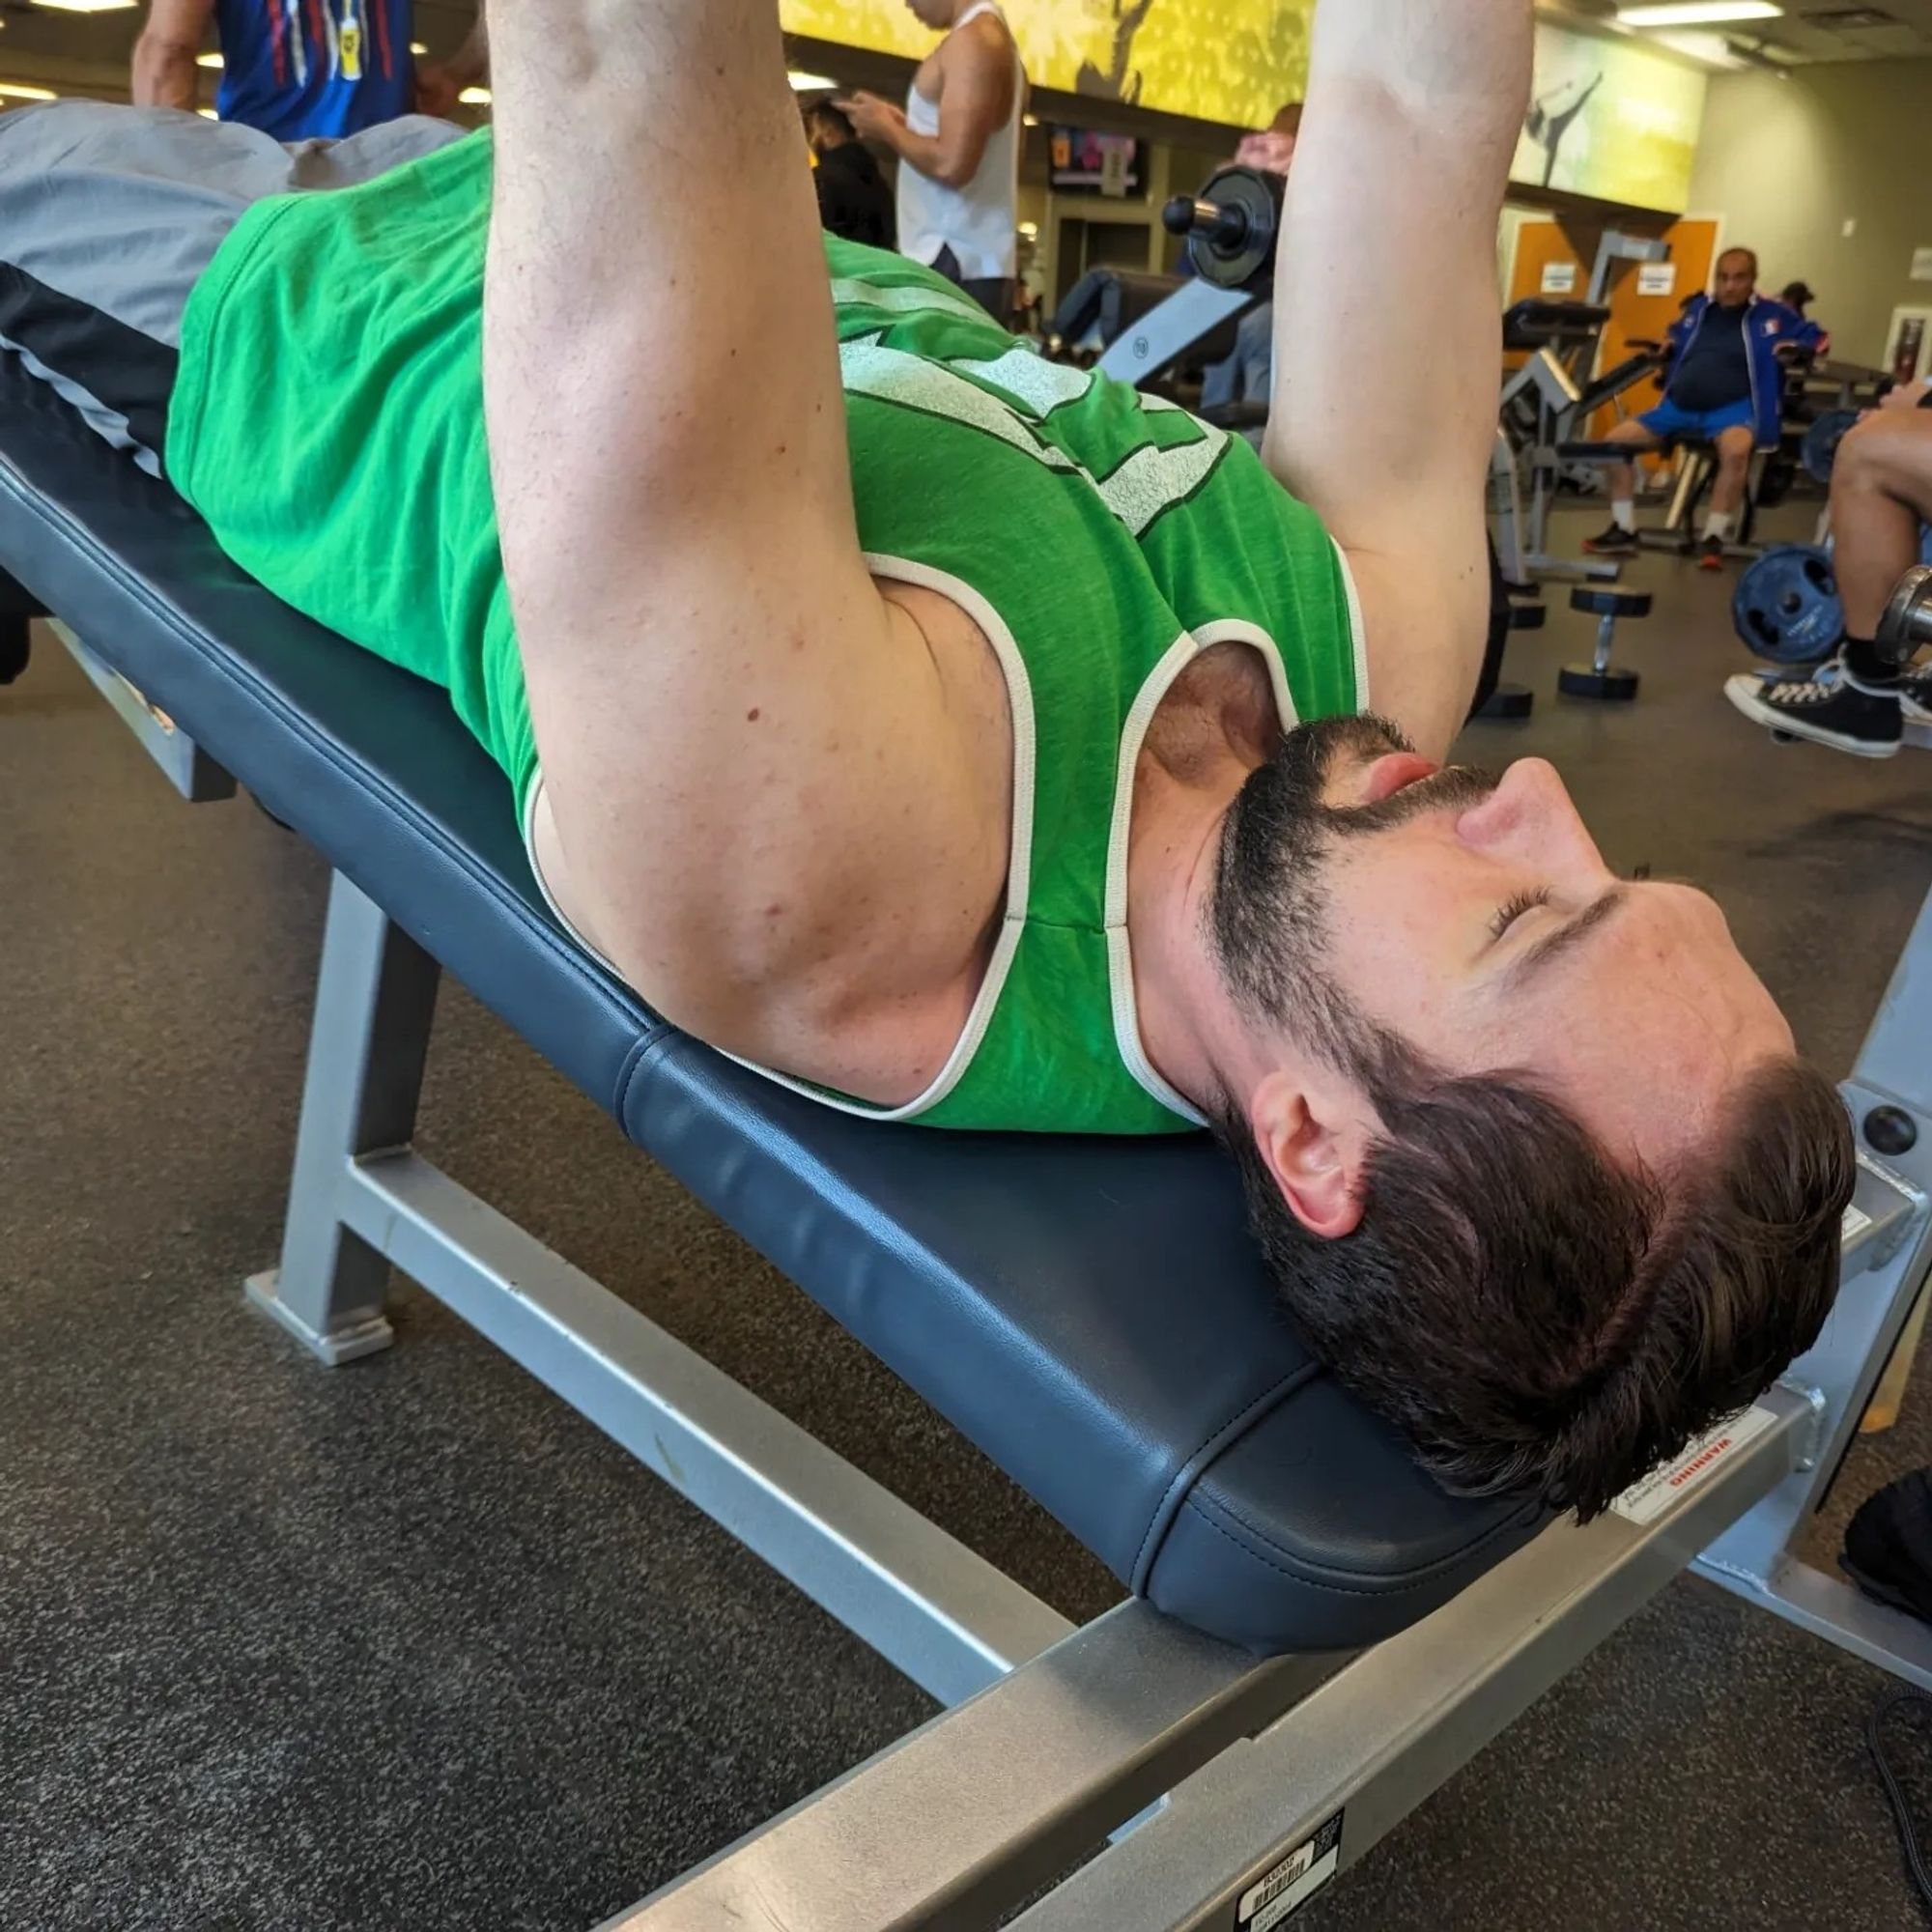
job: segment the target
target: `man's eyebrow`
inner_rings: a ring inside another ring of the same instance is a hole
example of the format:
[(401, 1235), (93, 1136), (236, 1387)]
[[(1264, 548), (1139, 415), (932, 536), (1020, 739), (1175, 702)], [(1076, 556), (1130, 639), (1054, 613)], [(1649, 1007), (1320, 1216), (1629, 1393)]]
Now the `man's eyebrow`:
[(1577, 946), (1617, 912), (1629, 897), (1628, 888), (1619, 884), (1606, 890), (1586, 907), (1526, 947), (1504, 969), (1500, 977), (1502, 989), (1513, 992), (1520, 990), (1534, 976), (1544, 971), (1558, 958)]

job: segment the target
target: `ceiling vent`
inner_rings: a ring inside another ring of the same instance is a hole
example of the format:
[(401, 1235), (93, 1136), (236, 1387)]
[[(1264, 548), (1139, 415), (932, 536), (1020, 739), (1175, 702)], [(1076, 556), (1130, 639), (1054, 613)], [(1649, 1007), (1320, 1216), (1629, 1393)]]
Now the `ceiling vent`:
[(1876, 8), (1848, 8), (1808, 13), (1795, 17), (1804, 25), (1837, 32), (1858, 32), (1898, 25), (1897, 17)]

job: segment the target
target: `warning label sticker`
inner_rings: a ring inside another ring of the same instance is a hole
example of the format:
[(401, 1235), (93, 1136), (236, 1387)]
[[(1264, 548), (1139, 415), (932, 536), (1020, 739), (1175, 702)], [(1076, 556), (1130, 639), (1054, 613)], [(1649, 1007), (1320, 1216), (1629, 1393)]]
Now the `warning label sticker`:
[(1338, 1812), (1321, 1826), (1319, 1832), (1257, 1880), (1241, 1896), (1236, 1907), (1236, 1923), (1240, 1932), (1270, 1932), (1336, 1874), (1344, 1815)]
[(1655, 1470), (1625, 1492), (1611, 1506), (1613, 1512), (1639, 1525), (1654, 1521), (1680, 1497), (1708, 1478), (1716, 1468), (1769, 1429), (1777, 1418), (1773, 1410), (1754, 1405), (1691, 1441), (1675, 1459)]

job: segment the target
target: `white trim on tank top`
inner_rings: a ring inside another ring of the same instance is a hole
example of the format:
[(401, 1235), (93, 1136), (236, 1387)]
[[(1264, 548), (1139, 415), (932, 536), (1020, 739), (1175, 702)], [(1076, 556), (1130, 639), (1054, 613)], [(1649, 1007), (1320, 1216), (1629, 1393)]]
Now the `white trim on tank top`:
[[(1225, 641), (1245, 643), (1260, 653), (1268, 676), (1283, 731), (1293, 729), (1298, 721), (1280, 650), (1264, 628), (1244, 620), (1227, 618), (1180, 635), (1153, 668), (1135, 698), (1122, 730), (1107, 868), (1105, 924), (1117, 1048), (1128, 1071), (1150, 1095), (1168, 1109), (1201, 1125), (1208, 1124), (1200, 1111), (1162, 1077), (1147, 1054), (1139, 1021), (1128, 923), (1128, 867), (1133, 792), (1139, 755), (1154, 714), (1182, 670), (1203, 652)], [(1369, 709), (1365, 651), (1355, 586), (1344, 553), (1333, 545), (1349, 606), (1356, 711)]]
[[(916, 561), (879, 554), (866, 554), (865, 562), (872, 576), (931, 590), (954, 603), (977, 624), (989, 642), (1007, 681), (1013, 732), (1011, 838), (1000, 933), (964, 1027), (937, 1076), (917, 1098), (895, 1108), (850, 1098), (735, 1055), (725, 1057), (804, 1096), (845, 1113), (886, 1122), (909, 1121), (938, 1105), (962, 1080), (990, 1026), (1028, 920), (1037, 752), (1031, 683), (1026, 665), (1010, 629), (984, 596), (957, 577)], [(614, 964), (571, 923), (544, 877), (535, 849), (532, 819), (542, 781), (541, 766), (532, 775), (522, 814), (525, 848), (535, 880), (549, 908), (567, 933), (621, 980)]]

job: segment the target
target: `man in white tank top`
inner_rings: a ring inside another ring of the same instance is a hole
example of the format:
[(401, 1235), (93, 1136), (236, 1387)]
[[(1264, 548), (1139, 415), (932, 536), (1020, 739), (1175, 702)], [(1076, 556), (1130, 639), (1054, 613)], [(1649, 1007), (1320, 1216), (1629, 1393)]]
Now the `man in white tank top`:
[(898, 157), (897, 215), (900, 251), (955, 280), (1004, 325), (1009, 319), (1015, 291), (1018, 167), (1027, 84), (1021, 58), (1004, 14), (993, 0), (906, 0), (916, 16), (948, 36), (918, 71), (904, 111), (866, 93), (840, 102), (863, 138), (890, 147)]

